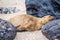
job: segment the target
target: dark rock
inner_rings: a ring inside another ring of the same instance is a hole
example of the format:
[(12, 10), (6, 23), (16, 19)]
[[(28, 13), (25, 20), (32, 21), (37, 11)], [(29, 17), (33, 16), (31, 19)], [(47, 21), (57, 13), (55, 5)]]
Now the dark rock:
[(60, 18), (60, 0), (51, 0), (52, 5), (54, 9), (54, 13), (55, 12), (54, 14), (56, 15), (56, 18)]
[(0, 14), (10, 14), (15, 13), (21, 11), (15, 7), (0, 7)]
[(10, 23), (2, 19), (0, 19), (0, 40), (13, 40), (15, 38), (16, 34), (16, 28)]
[(38, 17), (42, 17), (47, 15), (51, 15), (56, 17), (56, 19), (60, 19), (60, 0), (26, 0), (25, 5), (26, 3), (26, 8), (27, 14), (28, 14)]
[(54, 11), (54, 10), (51, 4), (51, 0), (26, 0), (25, 5), (26, 3), (26, 8), (27, 14), (28, 14), (38, 17), (42, 17), (48, 15), (50, 15), (55, 16)]
[(41, 32), (42, 30), (42, 34), (50, 40), (57, 40), (55, 39), (60, 40), (60, 19), (56, 20), (54, 20), (50, 22), (43, 26), (42, 27)]

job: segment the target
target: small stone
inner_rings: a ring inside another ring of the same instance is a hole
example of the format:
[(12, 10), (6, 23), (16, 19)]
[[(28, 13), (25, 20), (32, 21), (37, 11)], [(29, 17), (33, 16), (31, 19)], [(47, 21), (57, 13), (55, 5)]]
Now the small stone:
[[(0, 20), (0, 40), (13, 40), (15, 38), (16, 34), (16, 28), (10, 23), (5, 20), (1, 19)], [(5, 25), (2, 25), (3, 24)]]

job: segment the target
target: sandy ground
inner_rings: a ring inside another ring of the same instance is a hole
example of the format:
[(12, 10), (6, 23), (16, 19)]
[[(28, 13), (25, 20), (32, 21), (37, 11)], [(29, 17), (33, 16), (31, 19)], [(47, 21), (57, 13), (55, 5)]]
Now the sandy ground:
[[(22, 14), (26, 14), (25, 9), (26, 11), (25, 4), (25, 0), (8, 0), (10, 1), (6, 0), (0, 0), (0, 7), (6, 7), (11, 6), (15, 6), (19, 9), (21, 9), (21, 11), (13, 14), (9, 14), (5, 15), (6, 14), (0, 14), (0, 18), (4, 19), (5, 20), (6, 20), (14, 16)], [(17, 32), (17, 34), (14, 40), (47, 40), (43, 34), (42, 34), (40, 30), (39, 31), (29, 32)], [(8, 1), (8, 2), (7, 3), (7, 1)], [(10, 4), (9, 5), (9, 3), (10, 3)], [(2, 5), (1, 6), (1, 4), (2, 4)], [(19, 5), (20, 5), (20, 6), (19, 7)]]
[(42, 35), (41, 31), (35, 31), (33, 32), (18, 32), (16, 37), (15, 40), (48, 40)]

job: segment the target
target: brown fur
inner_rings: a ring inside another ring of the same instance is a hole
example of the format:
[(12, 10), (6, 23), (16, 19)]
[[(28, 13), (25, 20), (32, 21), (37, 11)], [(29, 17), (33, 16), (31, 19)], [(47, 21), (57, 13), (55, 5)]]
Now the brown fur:
[(25, 30), (32, 31), (41, 29), (41, 27), (50, 21), (51, 21), (55, 18), (52, 16), (48, 16), (50, 15), (46, 16), (42, 17), (43, 18), (39, 18), (26, 14), (21, 14), (23, 15), (19, 15), (9, 19), (8, 21), (12, 23), (12, 24), (16, 26), (20, 25), (21, 26), (17, 27), (17, 30)]

